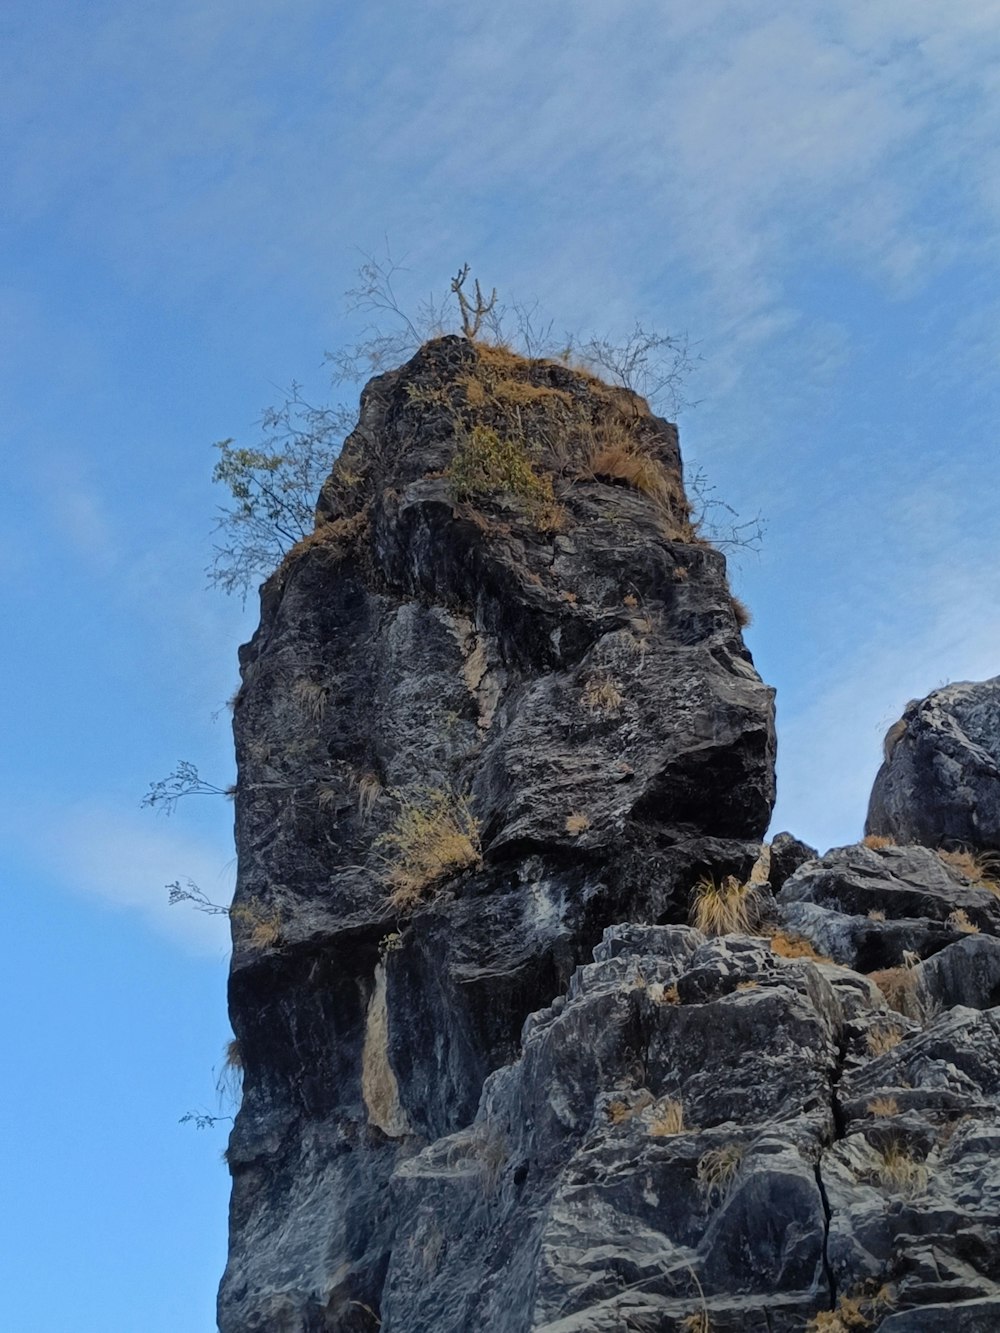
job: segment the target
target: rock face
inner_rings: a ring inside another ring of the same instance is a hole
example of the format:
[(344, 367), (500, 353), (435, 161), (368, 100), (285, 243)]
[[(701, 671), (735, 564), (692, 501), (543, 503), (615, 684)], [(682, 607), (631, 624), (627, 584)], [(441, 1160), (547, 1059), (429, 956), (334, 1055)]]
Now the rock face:
[(953, 684), (934, 691), (924, 699), (911, 701), (886, 736), (886, 757), (873, 786), (865, 833), (888, 836), (899, 843), (992, 850), (1000, 849), (1000, 676), (983, 682)]
[[(588, 1098), (609, 1087), (597, 1050), (618, 1070), (638, 1057), (639, 1022), (612, 986), (600, 1008), (623, 1013), (605, 1034), (579, 1032), (591, 1066), (581, 1087), (568, 1067), (566, 1094), (550, 1105), (545, 1089), (557, 1074), (539, 1065), (521, 1091), (545, 1122), (516, 1142), (551, 1162), (528, 1165), (478, 1139), (477, 1112), (487, 1079), (494, 1099), (514, 1076), (526, 1018), (558, 1001), (610, 923), (685, 921), (690, 887), (701, 876), (747, 875), (773, 806), (774, 708), (743, 644), (721, 554), (697, 539), (687, 517), (676, 432), (633, 395), (566, 368), (447, 337), (427, 345), (407, 365), (368, 384), (359, 420), (321, 496), (316, 534), (295, 548), (262, 591), (261, 627), (241, 654), (243, 685), (236, 703), (238, 875), (229, 1004), (244, 1071), (244, 1098), (227, 1154), (233, 1176), (230, 1258), (220, 1293), (220, 1329), (297, 1332), (447, 1325), (406, 1322), (405, 1264), (430, 1263), (433, 1242), (423, 1236), (425, 1150), (478, 1179), (493, 1157), (506, 1194), (518, 1171), (549, 1189), (573, 1152)], [(512, 1216), (508, 1252), (493, 1255), (490, 1281), (498, 1291), (536, 1280), (522, 1269), (530, 1232)], [(546, 1313), (561, 1308), (560, 1280), (539, 1275)]]
[(842, 1333), (865, 1326), (889, 1333), (981, 1333), (1000, 1328), (1000, 895), (974, 858), (880, 840), (819, 855), (787, 833), (760, 847), (774, 797), (772, 700), (743, 645), (721, 555), (697, 539), (688, 519), (675, 430), (633, 396), (571, 369), (446, 337), (366, 388), (359, 422), (321, 495), (316, 533), (293, 550), (263, 590), (261, 627), (242, 653), (243, 685), (236, 704), (238, 877), (229, 1004), (244, 1072), (244, 1097), (227, 1152), (233, 1179), (230, 1256), (218, 1301), (220, 1333)]

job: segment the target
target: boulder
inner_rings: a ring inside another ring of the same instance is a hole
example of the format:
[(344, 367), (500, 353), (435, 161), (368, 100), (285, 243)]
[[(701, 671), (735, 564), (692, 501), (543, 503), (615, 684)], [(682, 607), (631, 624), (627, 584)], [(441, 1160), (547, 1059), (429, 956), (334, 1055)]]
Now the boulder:
[(962, 939), (969, 929), (1000, 936), (1000, 898), (988, 888), (976, 885), (935, 852), (922, 846), (868, 846), (858, 844), (830, 850), (825, 856), (805, 863), (786, 881), (778, 897), (779, 919), (834, 961), (867, 972), (922, 959)]
[(933, 847), (1000, 850), (1000, 676), (981, 682), (966, 682), (947, 685), (918, 700), (911, 701), (887, 735), (884, 761), (876, 777), (867, 814), (865, 833), (890, 837), (898, 843), (918, 843)]

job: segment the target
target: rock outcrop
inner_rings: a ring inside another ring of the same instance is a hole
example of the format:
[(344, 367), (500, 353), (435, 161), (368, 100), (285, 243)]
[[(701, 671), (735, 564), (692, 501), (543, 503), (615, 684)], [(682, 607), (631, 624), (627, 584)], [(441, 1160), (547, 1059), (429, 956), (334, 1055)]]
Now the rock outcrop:
[[(895, 1333), (1000, 1329), (1000, 888), (967, 851), (896, 845), (885, 835), (822, 855), (785, 833), (761, 847), (774, 797), (773, 701), (745, 649), (722, 558), (690, 526), (675, 430), (633, 396), (566, 367), (447, 337), (366, 388), (358, 424), (320, 497), (317, 527), (264, 586), (260, 629), (242, 652), (243, 685), (236, 703), (238, 876), (229, 1003), (244, 1073), (244, 1095), (227, 1154), (233, 1177), (230, 1257), (218, 1302), (221, 1333), (744, 1333), (839, 1333), (864, 1327)], [(880, 778), (883, 805), (902, 746), (920, 755), (918, 706)], [(902, 841), (969, 845), (951, 814), (947, 833)], [(927, 764), (943, 783), (960, 754)]]
[(1000, 676), (982, 682), (949, 684), (918, 700), (912, 700), (886, 736), (885, 760), (879, 771), (871, 795), (865, 832), (890, 837), (896, 842), (979, 850), (1000, 850)]
[[(532, 362), (458, 338), (442, 338), (365, 389), (359, 422), (321, 495), (316, 533), (292, 551), (262, 591), (261, 627), (241, 655), (243, 684), (236, 703), (238, 876), (229, 1003), (244, 1070), (244, 1097), (227, 1155), (233, 1175), (230, 1259), (219, 1300), (221, 1329), (302, 1332), (376, 1328), (388, 1279), (394, 1292), (417, 1219), (406, 1215), (402, 1169), (425, 1147), (471, 1131), (487, 1078), (520, 1057), (524, 1020), (558, 1000), (610, 923), (685, 921), (690, 887), (701, 876), (748, 875), (775, 796), (772, 692), (761, 683), (743, 643), (722, 555), (695, 535), (684, 496), (676, 431), (631, 394), (555, 363)], [(523, 1279), (513, 1257), (496, 1280), (516, 1285)]]

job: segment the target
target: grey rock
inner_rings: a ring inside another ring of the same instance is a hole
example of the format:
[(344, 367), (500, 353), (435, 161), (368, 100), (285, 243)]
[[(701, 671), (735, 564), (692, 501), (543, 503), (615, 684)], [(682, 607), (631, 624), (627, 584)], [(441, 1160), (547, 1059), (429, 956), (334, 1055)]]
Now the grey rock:
[(900, 966), (910, 954), (922, 959), (961, 939), (969, 925), (989, 934), (1000, 934), (1000, 899), (989, 890), (975, 887), (931, 850), (921, 846), (872, 848), (859, 844), (831, 850), (823, 857), (804, 863), (786, 882), (778, 897), (780, 918), (835, 961), (865, 971)]
[[(767, 873), (759, 846), (774, 797), (772, 700), (740, 639), (721, 555), (695, 539), (687, 521), (676, 432), (632, 396), (570, 369), (442, 338), (365, 390), (359, 424), (319, 498), (317, 534), (294, 549), (262, 591), (261, 627), (241, 654), (244, 683), (236, 703), (238, 876), (229, 996), (245, 1087), (227, 1155), (233, 1178), (229, 1261), (218, 1300), (220, 1333), (693, 1333), (802, 1333), (817, 1314), (857, 1298), (870, 1325), (900, 1331), (994, 1328), (1000, 1276), (1000, 900), (923, 846), (838, 848), (821, 857), (786, 833), (774, 839)], [(700, 878), (746, 880), (754, 866), (763, 930), (800, 934), (816, 951), (773, 935), (707, 937), (688, 924), (692, 889)], [(448, 472), (477, 429), (490, 449), (509, 443), (554, 489), (543, 514), (522, 486), (459, 498)], [(624, 484), (593, 446), (624, 431), (659, 468), (659, 498)], [(918, 707), (889, 764), (917, 734)]]
[(1000, 1327), (1000, 1294), (984, 1298), (945, 1304), (935, 1304), (903, 1311), (889, 1316), (879, 1327), (879, 1333), (995, 1333)]
[[(631, 952), (618, 951), (624, 932), (614, 927), (596, 951), (601, 960), (576, 971), (563, 1006), (526, 1025), (521, 1059), (489, 1078), (473, 1129), (433, 1145), (398, 1168), (394, 1178), (400, 1225), (387, 1279), (381, 1317), (390, 1333), (420, 1329), (571, 1330), (598, 1328), (678, 1329), (705, 1304), (715, 1329), (795, 1329), (829, 1299), (823, 1255), (824, 1214), (815, 1165), (823, 1138), (831, 1133), (830, 1088), (836, 1061), (835, 999), (811, 965), (777, 960), (760, 940), (705, 941), (695, 932), (634, 932)], [(715, 998), (676, 1003), (664, 993), (674, 983), (683, 995), (698, 988)], [(468, 1166), (468, 1153), (487, 1154), (488, 1167)]]
[(898, 842), (977, 849), (1000, 849), (1000, 676), (981, 682), (966, 682), (947, 685), (918, 700), (911, 701), (887, 737), (886, 758), (875, 779), (866, 820), (866, 833), (889, 836)]
[[(399, 1218), (388, 1206), (385, 1183), (402, 1158), (470, 1128), (488, 1076), (517, 1058), (527, 1016), (572, 1007), (566, 985), (611, 922), (682, 923), (698, 876), (748, 875), (774, 803), (773, 701), (741, 640), (721, 554), (693, 537), (683, 493), (676, 431), (632, 395), (554, 363), (526, 362), (445, 337), (365, 389), (359, 422), (319, 499), (317, 534), (294, 549), (262, 590), (260, 628), (241, 652), (243, 684), (236, 702), (238, 875), (229, 1004), (244, 1069), (244, 1096), (229, 1155), (233, 1179), (231, 1253), (218, 1304), (222, 1333), (281, 1326), (288, 1333), (372, 1328)], [(512, 434), (536, 469), (553, 477), (560, 518), (544, 522), (524, 497), (501, 490), (462, 500), (444, 474), (476, 429)], [(589, 465), (595, 432), (604, 430), (640, 441), (663, 483), (658, 500)], [(410, 874), (400, 842), (411, 818), (427, 818), (452, 839), (444, 861)], [(596, 1088), (583, 1084), (556, 1114), (540, 1091), (538, 1152), (556, 1157), (583, 1100), (590, 1116)], [(408, 902), (390, 900), (402, 882)]]
[(946, 948), (923, 963), (920, 969), (921, 983), (925, 991), (938, 1005), (949, 1008), (960, 1005), (978, 1009), (989, 1009), (1000, 1005), (1000, 940), (979, 934), (970, 934), (960, 941)]
[(787, 880), (802, 864), (817, 858), (818, 854), (816, 850), (787, 832), (780, 832), (771, 839), (768, 878), (772, 890), (776, 895)]

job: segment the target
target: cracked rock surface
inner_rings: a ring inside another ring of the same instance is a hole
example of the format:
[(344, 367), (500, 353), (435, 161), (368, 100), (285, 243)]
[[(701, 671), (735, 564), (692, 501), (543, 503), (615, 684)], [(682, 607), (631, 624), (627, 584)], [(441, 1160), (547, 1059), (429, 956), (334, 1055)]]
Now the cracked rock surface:
[[(424, 1149), (442, 1154), (446, 1172), (480, 1176), (479, 1140), (467, 1147), (486, 1079), (518, 1058), (525, 1019), (558, 999), (611, 922), (685, 920), (690, 887), (701, 875), (748, 875), (774, 801), (773, 700), (744, 647), (722, 555), (695, 537), (684, 496), (676, 431), (633, 395), (555, 363), (531, 362), (451, 336), (426, 345), (407, 365), (368, 384), (359, 421), (320, 497), (317, 532), (293, 550), (262, 590), (261, 626), (241, 654), (243, 684), (236, 701), (238, 878), (229, 1002), (244, 1072), (244, 1096), (227, 1155), (233, 1177), (229, 1260), (218, 1303), (222, 1333), (391, 1328), (383, 1297), (412, 1246), (406, 1173)], [(547, 1101), (541, 1073), (535, 1108), (555, 1137), (574, 1138), (588, 1091), (566, 1085), (564, 1105)], [(519, 1285), (518, 1262), (510, 1260), (494, 1281)], [(540, 1131), (536, 1143), (558, 1163), (562, 1149)], [(608, 1058), (619, 1060), (616, 1031), (607, 1033)]]
[[(220, 1333), (766, 1333), (877, 1328), (889, 1333), (1000, 1329), (1000, 899), (966, 862), (946, 861), (928, 846), (851, 846), (820, 855), (787, 833), (761, 851), (774, 797), (773, 701), (744, 647), (722, 555), (698, 539), (688, 517), (676, 431), (632, 395), (567, 367), (443, 337), (365, 389), (359, 422), (320, 497), (316, 533), (294, 548), (262, 590), (261, 626), (241, 654), (243, 685), (236, 701), (238, 873), (229, 1002), (245, 1083), (227, 1157), (233, 1178), (229, 1260), (218, 1299)], [(694, 886), (724, 895), (748, 881), (752, 917), (713, 937), (689, 924)]]

